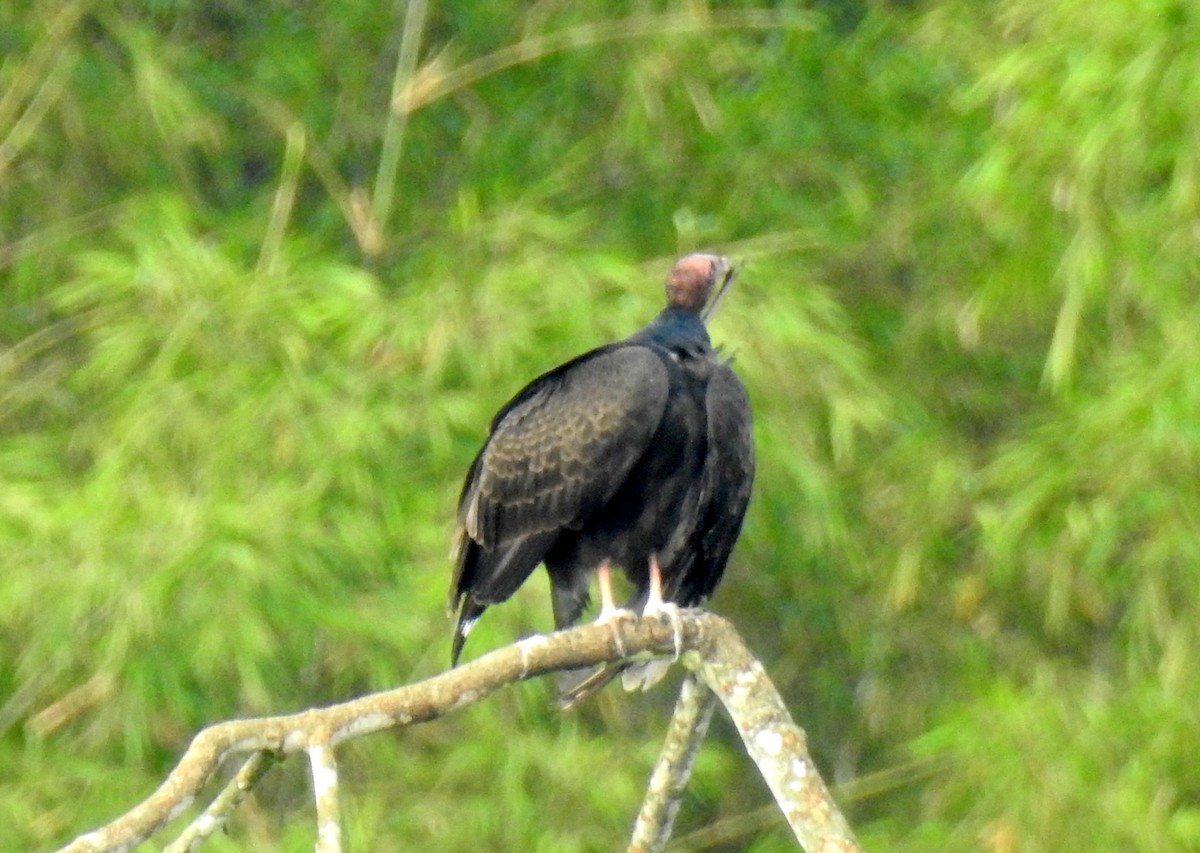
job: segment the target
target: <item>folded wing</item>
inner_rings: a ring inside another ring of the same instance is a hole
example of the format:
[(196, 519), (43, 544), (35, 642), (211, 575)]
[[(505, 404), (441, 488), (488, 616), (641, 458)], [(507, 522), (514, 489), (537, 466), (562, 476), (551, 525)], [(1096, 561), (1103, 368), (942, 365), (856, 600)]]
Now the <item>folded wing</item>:
[(668, 372), (659, 355), (646, 346), (619, 344), (592, 351), (536, 379), (520, 392), (494, 419), (489, 438), (472, 465), (460, 497), (456, 538), (456, 565), (451, 588), (451, 604), (460, 614), (453, 655), (456, 659), (467, 629), (488, 605), (507, 599), (538, 565), (561, 532), (578, 528), (612, 498), (647, 447), (663, 416), (669, 389)]

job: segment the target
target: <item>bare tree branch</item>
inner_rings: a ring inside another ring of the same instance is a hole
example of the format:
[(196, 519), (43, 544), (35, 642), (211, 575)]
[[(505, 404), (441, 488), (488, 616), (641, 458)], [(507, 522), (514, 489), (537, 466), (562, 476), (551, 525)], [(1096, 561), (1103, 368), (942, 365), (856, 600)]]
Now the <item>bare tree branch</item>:
[(315, 796), (330, 795), (334, 799), (318, 812), (323, 829), (330, 814), (336, 827), (336, 767), (333, 752), (341, 742), (374, 732), (431, 720), (483, 699), (504, 685), (555, 671), (609, 663), (638, 655), (672, 655), (679, 639), (685, 660), (724, 704), (804, 848), (810, 853), (859, 850), (845, 821), (833, 803), (807, 752), (804, 733), (793, 723), (769, 679), (728, 621), (696, 609), (680, 614), (681, 638), (669, 620), (631, 619), (605, 624), (591, 624), (544, 636), (534, 636), (495, 651), (461, 667), (417, 683), (335, 705), (284, 716), (229, 721), (201, 730), (163, 784), (140, 804), (107, 825), (78, 837), (58, 853), (111, 853), (130, 850), (182, 813), (228, 756), (268, 752), (283, 756), (306, 751), (313, 765)]
[(661, 853), (669, 840), (675, 817), (688, 782), (695, 757), (706, 734), (716, 702), (716, 696), (690, 672), (683, 682), (660, 757), (652, 774), (641, 810), (636, 821), (628, 853)]
[(327, 739), (313, 743), (307, 750), (310, 762), (317, 818), (317, 834), (316, 853), (341, 853), (341, 832), (339, 798), (338, 769), (332, 750)]
[(861, 850), (847, 822), (835, 804), (808, 752), (806, 735), (793, 721), (776, 689), (758, 660), (753, 657), (727, 621), (728, 633), (703, 632), (698, 646), (699, 662), (684, 661), (697, 668), (701, 678), (717, 694), (740, 734), (750, 756), (758, 767), (802, 847), (810, 853), (848, 853)]

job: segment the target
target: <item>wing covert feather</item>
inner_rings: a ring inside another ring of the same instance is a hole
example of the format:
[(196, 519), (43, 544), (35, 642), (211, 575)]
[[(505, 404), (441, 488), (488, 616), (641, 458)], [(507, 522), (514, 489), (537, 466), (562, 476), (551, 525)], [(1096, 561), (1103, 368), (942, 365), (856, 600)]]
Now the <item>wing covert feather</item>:
[(610, 499), (647, 447), (663, 416), (669, 391), (669, 374), (658, 354), (643, 346), (619, 346), (597, 350), (534, 380), (514, 398), (493, 423), (491, 434), (476, 462), (459, 506), (460, 523), (470, 537), (487, 548), (516, 537), (572, 526)]

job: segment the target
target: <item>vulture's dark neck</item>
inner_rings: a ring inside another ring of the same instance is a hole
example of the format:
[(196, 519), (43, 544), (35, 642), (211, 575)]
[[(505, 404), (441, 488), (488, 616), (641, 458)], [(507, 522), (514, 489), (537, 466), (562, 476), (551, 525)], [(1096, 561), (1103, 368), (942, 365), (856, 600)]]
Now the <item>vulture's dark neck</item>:
[(681, 308), (667, 307), (649, 324), (629, 339), (632, 343), (653, 344), (674, 350), (687, 351), (705, 351), (711, 348), (710, 338), (698, 312)]

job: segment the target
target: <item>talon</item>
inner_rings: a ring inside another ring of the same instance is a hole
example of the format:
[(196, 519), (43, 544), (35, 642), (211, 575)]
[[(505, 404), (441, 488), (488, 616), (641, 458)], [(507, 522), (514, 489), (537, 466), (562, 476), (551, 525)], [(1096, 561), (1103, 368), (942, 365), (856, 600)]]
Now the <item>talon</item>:
[(670, 602), (661, 602), (653, 610), (647, 607), (643, 614), (647, 617), (666, 618), (672, 626), (673, 636), (674, 657), (676, 661), (682, 654), (683, 636), (683, 628), (681, 616), (681, 608)]
[(681, 656), (682, 652), (683, 629), (678, 605), (663, 600), (661, 570), (656, 556), (652, 555), (650, 559), (649, 577), (649, 592), (646, 604), (643, 610), (643, 617), (665, 617), (670, 621), (673, 631), (674, 656), (676, 660)]
[(600, 624), (615, 625), (618, 623), (638, 618), (637, 614), (633, 611), (625, 608), (614, 608), (606, 612), (601, 612), (594, 621), (595, 624)]
[(627, 653), (617, 622), (620, 621), (616, 618), (611, 618), (604, 621), (609, 628), (613, 638), (617, 651), (621, 657), (625, 657)]
[(612, 590), (611, 565), (609, 561), (605, 560), (597, 567), (597, 579), (601, 608), (595, 623), (609, 626), (616, 647), (622, 658), (627, 654), (617, 623), (635, 617), (628, 609), (618, 608), (614, 603), (614, 598)]

